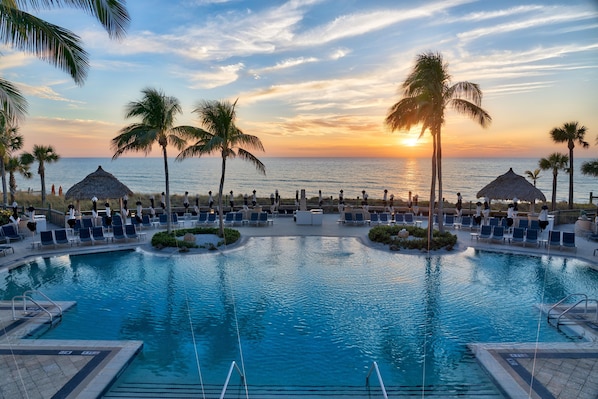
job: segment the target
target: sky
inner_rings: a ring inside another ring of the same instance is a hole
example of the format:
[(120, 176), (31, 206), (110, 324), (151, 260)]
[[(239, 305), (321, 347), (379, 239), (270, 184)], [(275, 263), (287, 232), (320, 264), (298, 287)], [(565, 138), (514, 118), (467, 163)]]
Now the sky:
[[(180, 100), (183, 110), (174, 124), (200, 126), (194, 110), (202, 100), (237, 100), (237, 127), (260, 138), (266, 151), (257, 157), (431, 157), (431, 142), (428, 132), (420, 138), (420, 126), (408, 131), (391, 131), (383, 124), (389, 108), (401, 99), (400, 86), (414, 66), (416, 55), (430, 51), (441, 53), (454, 82), (467, 81), (479, 84), (484, 94), (482, 106), (494, 119), (488, 129), (453, 111), (448, 111), (442, 133), (443, 157), (546, 157), (554, 152), (568, 153), (566, 144), (552, 143), (549, 131), (573, 120), (587, 127), (588, 149), (576, 148), (576, 158), (598, 158), (598, 0), (475, 1), (469, 0), (424, 1), (388, 0), (251, 0), (128, 0), (131, 23), (123, 40), (111, 40), (95, 19), (79, 10), (63, 9), (34, 13), (40, 17), (79, 34), (90, 57), (90, 70), (83, 86), (77, 86), (67, 74), (32, 56), (0, 47), (0, 76), (18, 85), (29, 102), (29, 114), (19, 127), (28, 151), (36, 144), (52, 145), (62, 157), (112, 157), (110, 142), (122, 128), (139, 120), (124, 118), (126, 104), (142, 99), (141, 89), (152, 87)], [(161, 156), (157, 144), (149, 156)], [(169, 156), (177, 156), (178, 150), (169, 147)], [(144, 156), (130, 152), (125, 156)]]

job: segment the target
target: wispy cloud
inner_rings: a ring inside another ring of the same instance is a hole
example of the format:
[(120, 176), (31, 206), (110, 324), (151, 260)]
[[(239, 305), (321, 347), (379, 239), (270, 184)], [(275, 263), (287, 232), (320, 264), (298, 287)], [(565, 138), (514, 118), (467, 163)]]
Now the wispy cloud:
[[(44, 99), (55, 101), (65, 102), (75, 104), (84, 104), (84, 102), (73, 100), (65, 97), (56, 91), (51, 87), (53, 85), (42, 85), (34, 86), (30, 85), (20, 82), (14, 82), (26, 96), (31, 96), (39, 98)], [(71, 83), (67, 80), (52, 84), (57, 85), (65, 83)]]
[(211, 67), (210, 70), (193, 73), (189, 73), (188, 78), (194, 83), (189, 87), (194, 88), (209, 88), (207, 89), (218, 87), (229, 84), (237, 80), (240, 72), (244, 69), (244, 65), (241, 63), (228, 65), (223, 66)]

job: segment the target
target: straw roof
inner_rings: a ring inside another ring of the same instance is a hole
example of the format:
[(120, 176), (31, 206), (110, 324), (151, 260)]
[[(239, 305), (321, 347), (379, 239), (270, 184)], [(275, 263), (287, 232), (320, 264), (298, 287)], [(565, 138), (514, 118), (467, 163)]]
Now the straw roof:
[(500, 176), (480, 190), (477, 194), (477, 198), (486, 197), (490, 199), (505, 200), (511, 200), (515, 198), (525, 201), (532, 202), (538, 199), (543, 201), (547, 201), (545, 195), (524, 177), (513, 172), (511, 167), (508, 172)]
[(127, 186), (122, 183), (113, 175), (103, 170), (100, 165), (97, 170), (87, 176), (81, 181), (70, 188), (65, 194), (65, 198), (79, 200), (90, 199), (94, 196), (103, 199), (116, 198), (120, 198), (125, 195), (133, 195), (133, 193)]

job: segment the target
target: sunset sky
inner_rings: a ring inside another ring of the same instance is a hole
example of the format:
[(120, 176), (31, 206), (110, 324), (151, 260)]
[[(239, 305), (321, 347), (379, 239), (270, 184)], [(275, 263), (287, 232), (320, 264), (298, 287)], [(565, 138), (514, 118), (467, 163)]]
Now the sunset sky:
[[(555, 151), (567, 152), (566, 144), (552, 144), (548, 131), (572, 120), (587, 126), (590, 149), (577, 149), (576, 158), (598, 158), (598, 2), (594, 0), (490, 1), (318, 0), (260, 1), (216, 0), (129, 0), (128, 7), (132, 21), (125, 40), (112, 42), (96, 21), (81, 11), (67, 9), (35, 14), (79, 34), (90, 57), (91, 68), (85, 84), (80, 88), (63, 72), (35, 58), (6, 48), (0, 49), (0, 76), (17, 84), (30, 102), (28, 118), (20, 124), (27, 151), (35, 144), (52, 144), (62, 157), (111, 157), (110, 141), (124, 125), (137, 121), (123, 119), (125, 104), (140, 99), (143, 87), (155, 87), (180, 100), (184, 110), (176, 124), (198, 124), (192, 111), (200, 100), (238, 100), (238, 126), (246, 133), (259, 136), (265, 146), (265, 157), (427, 157), (432, 153), (428, 135), (416, 141), (420, 131), (391, 133), (383, 124), (388, 108), (400, 99), (399, 87), (413, 67), (416, 55), (427, 51), (442, 52), (454, 81), (478, 82), (484, 94), (483, 106), (494, 120), (488, 129), (450, 111), (442, 133), (444, 157), (544, 157)], [(151, 156), (160, 156), (157, 145)]]

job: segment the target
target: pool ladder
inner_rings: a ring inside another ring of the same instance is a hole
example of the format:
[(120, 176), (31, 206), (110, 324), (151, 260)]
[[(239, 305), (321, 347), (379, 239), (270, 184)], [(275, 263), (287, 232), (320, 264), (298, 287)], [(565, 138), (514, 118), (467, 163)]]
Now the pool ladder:
[[(568, 295), (564, 298), (559, 301), (550, 308), (547, 313), (547, 321), (550, 322), (551, 318), (556, 318), (556, 324), (557, 328), (561, 323), (561, 319), (570, 312), (582, 304), (584, 307), (583, 313), (584, 315), (588, 314), (588, 303), (596, 303), (595, 317), (595, 321), (598, 321), (598, 299), (589, 299), (586, 294), (575, 293)], [(551, 312), (566, 301), (570, 299), (577, 297), (583, 297), (576, 302), (563, 310), (557, 315), (551, 316)]]
[[(21, 295), (16, 296), (12, 298), (12, 312), (13, 320), (17, 320), (16, 310), (18, 305), (18, 301), (22, 300), (22, 314), (27, 315), (31, 312), (27, 308), (27, 303), (33, 303), (37, 308), (36, 310), (46, 313), (49, 317), (51, 324), (54, 324), (54, 319), (56, 316), (61, 319), (62, 317), (63, 311), (60, 305), (53, 301), (47, 296), (39, 290), (27, 290)], [(48, 308), (41, 304), (32, 297), (35, 293), (36, 294), (44, 298), (48, 302), (52, 304), (59, 312), (54, 316)]]

